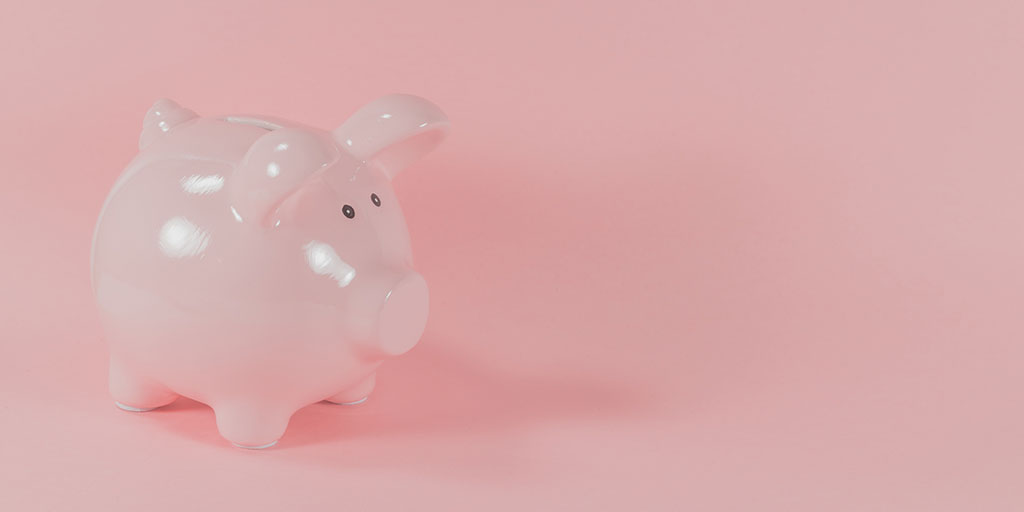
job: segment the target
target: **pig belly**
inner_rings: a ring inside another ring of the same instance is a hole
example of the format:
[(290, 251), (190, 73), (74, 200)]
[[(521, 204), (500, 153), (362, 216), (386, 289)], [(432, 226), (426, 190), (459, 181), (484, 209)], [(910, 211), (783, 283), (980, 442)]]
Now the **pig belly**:
[(174, 304), (163, 296), (142, 290), (108, 276), (95, 284), (104, 329), (112, 358), (138, 374), (156, 381), (175, 393), (212, 405), (226, 401), (253, 400), (296, 408), (321, 400), (357, 384), (374, 370), (379, 362), (359, 358), (343, 340), (333, 339), (329, 329), (324, 317), (335, 313), (306, 304), (299, 310), (281, 310), (285, 305), (237, 311), (223, 305), (232, 303), (226, 298), (215, 315)]

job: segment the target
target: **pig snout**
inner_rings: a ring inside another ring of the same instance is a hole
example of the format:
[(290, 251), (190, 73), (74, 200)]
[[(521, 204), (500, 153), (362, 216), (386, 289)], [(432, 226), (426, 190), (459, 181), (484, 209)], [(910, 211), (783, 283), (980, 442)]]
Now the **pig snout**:
[(419, 273), (411, 272), (406, 274), (386, 293), (378, 324), (380, 349), (388, 355), (399, 355), (406, 352), (415, 346), (422, 334), (426, 325), (429, 301), (428, 288), (424, 279)]

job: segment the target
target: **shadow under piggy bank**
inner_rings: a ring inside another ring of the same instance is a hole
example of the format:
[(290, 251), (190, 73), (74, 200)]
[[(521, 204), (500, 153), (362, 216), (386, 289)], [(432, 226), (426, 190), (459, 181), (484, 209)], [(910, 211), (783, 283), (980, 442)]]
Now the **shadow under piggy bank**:
[[(297, 410), (280, 444), (260, 453), (275, 459), (285, 458), (337, 469), (402, 469), (415, 472), (456, 472), (461, 476), (509, 478), (528, 471), (530, 451), (526, 445), (531, 429), (626, 417), (645, 410), (644, 393), (635, 393), (617, 382), (517, 375), (499, 365), (478, 360), (471, 361), (443, 347), (440, 339), (430, 339), (429, 333), (419, 346), (403, 357), (387, 362), (378, 372), (377, 388), (366, 403), (355, 406), (342, 406), (321, 402)], [(200, 403), (181, 397), (175, 403), (147, 414), (159, 415), (157, 423), (179, 435), (241, 454), (254, 453), (232, 447), (217, 434), (212, 410)]]

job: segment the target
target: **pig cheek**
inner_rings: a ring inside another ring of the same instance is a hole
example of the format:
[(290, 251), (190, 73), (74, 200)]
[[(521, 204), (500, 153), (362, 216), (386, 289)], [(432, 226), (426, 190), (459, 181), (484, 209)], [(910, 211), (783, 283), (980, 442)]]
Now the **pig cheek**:
[(354, 350), (359, 354), (367, 358), (376, 358), (375, 339), (379, 322), (379, 301), (370, 296), (371, 290), (367, 289), (366, 283), (360, 283), (362, 276), (357, 276), (344, 292), (345, 297), (338, 314), (338, 325), (344, 334), (344, 338), (350, 342)]

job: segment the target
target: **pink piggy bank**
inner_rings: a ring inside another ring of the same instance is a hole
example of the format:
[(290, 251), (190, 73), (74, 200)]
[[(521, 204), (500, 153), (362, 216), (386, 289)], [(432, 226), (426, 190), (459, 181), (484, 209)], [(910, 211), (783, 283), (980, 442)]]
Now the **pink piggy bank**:
[(92, 258), (93, 286), (110, 352), (109, 386), (117, 406), (129, 411), (146, 411), (172, 403), (179, 394), (212, 406), (221, 436), (244, 449), (274, 446), (297, 409), (322, 400), (348, 405), (364, 402), (374, 385), (375, 371), (383, 360), (406, 352), (418, 342), (428, 317), (428, 290), (424, 279), (413, 270), (409, 234), (390, 181), (401, 171), (440, 143), (449, 127), (445, 116), (434, 104), (412, 95), (387, 95), (368, 104), (331, 132), (272, 118), (240, 116), (203, 118), (169, 100), (158, 100), (144, 118), (139, 153), (116, 182), (103, 207), (94, 235)]

